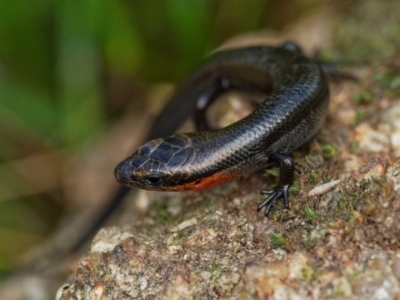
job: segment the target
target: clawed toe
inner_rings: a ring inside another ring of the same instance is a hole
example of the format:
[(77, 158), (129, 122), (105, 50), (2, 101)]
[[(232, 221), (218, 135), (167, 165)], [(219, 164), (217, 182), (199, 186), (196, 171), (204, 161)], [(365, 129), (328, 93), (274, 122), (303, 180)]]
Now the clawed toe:
[(286, 208), (289, 208), (289, 204), (288, 193), (289, 185), (285, 185), (281, 187), (276, 187), (273, 191), (264, 190), (259, 193), (263, 195), (265, 194), (269, 195), (267, 199), (257, 206), (257, 211), (260, 211), (263, 207), (267, 207), (266, 208), (264, 213), (267, 217), (272, 206), (279, 198), (283, 198), (283, 201)]

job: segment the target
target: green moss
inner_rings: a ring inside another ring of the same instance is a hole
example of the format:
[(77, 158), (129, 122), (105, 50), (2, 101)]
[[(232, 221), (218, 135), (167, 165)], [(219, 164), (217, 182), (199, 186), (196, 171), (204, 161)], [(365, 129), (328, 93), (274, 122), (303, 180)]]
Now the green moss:
[(316, 212), (311, 209), (308, 205), (305, 206), (305, 210), (307, 217), (307, 219), (311, 221), (315, 220), (317, 217), (317, 216)]
[(164, 202), (157, 205), (156, 206), (154, 210), (154, 211), (156, 214), (156, 221), (158, 224), (165, 225), (170, 224), (173, 220), (173, 215), (171, 215), (167, 208), (168, 208), (165, 202)]
[(305, 266), (302, 270), (302, 276), (304, 280), (308, 281), (312, 280), (314, 272), (314, 271), (311, 267), (307, 266)]
[(400, 76), (398, 76), (398, 71), (396, 70), (390, 69), (384, 73), (377, 73), (374, 77), (375, 82), (376, 82), (383, 91), (389, 92), (389, 94), (394, 92), (398, 89), (400, 88)]
[(337, 204), (337, 210), (341, 212), (344, 211), (346, 204), (344, 199), (340, 199)]
[(173, 235), (173, 239), (171, 245), (179, 245), (180, 243), (181, 237), (182, 239), (182, 234), (178, 232), (179, 233), (176, 233)]
[(308, 174), (308, 180), (311, 182), (315, 182), (318, 178), (318, 174), (314, 172), (312, 172)]
[(300, 190), (299, 182), (297, 181), (295, 181), (291, 187), (289, 189), (289, 193), (293, 195), (298, 194)]
[(210, 272), (213, 273), (222, 271), (222, 266), (220, 264), (213, 262), (210, 267)]
[(357, 152), (357, 151), (359, 147), (359, 141), (353, 141), (353, 143), (351, 145), (351, 150), (350, 150), (352, 154), (358, 153)]
[(211, 274), (211, 278), (214, 280), (220, 277), (222, 273), (223, 269), (223, 268), (220, 264), (213, 262), (210, 267), (209, 271)]
[(348, 278), (351, 283), (353, 283), (356, 279), (357, 281), (357, 279), (361, 273), (359, 270), (355, 270), (354, 272), (350, 274), (349, 278)]
[(350, 209), (346, 209), (344, 216), (344, 220), (346, 220), (348, 222), (353, 223), (355, 221), (355, 217), (353, 211)]
[(335, 156), (337, 152), (337, 150), (334, 146), (330, 145), (322, 145), (322, 154), (325, 159), (331, 158)]
[(395, 90), (399, 88), (400, 88), (400, 76), (398, 76), (394, 78), (390, 84), (389, 88), (393, 90)]
[(365, 112), (359, 109), (356, 109), (355, 112), (356, 112), (356, 116), (354, 121), (354, 125), (358, 124), (364, 120), (365, 120), (367, 116)]
[(359, 198), (355, 195), (348, 195), (347, 200), (350, 205), (353, 205), (357, 200)]
[(283, 210), (279, 209), (273, 214), (273, 220), (276, 222), (283, 222), (287, 221), (287, 215)]
[(370, 103), (372, 99), (372, 95), (369, 92), (365, 91), (358, 91), (354, 96), (354, 100), (356, 104), (366, 104)]
[(385, 89), (389, 88), (391, 80), (391, 77), (386, 73), (376, 73), (374, 77), (375, 82), (379, 85), (381, 89)]
[(283, 247), (286, 243), (286, 239), (283, 235), (276, 233), (272, 233), (270, 234), (271, 242), (271, 246), (274, 250), (275, 249)]
[(340, 289), (339, 289), (335, 291), (334, 294), (336, 296), (342, 297), (346, 295), (345, 291)]
[(279, 177), (280, 172), (280, 168), (278, 167), (275, 167), (268, 169), (266, 172), (267, 175), (272, 175), (274, 177)]

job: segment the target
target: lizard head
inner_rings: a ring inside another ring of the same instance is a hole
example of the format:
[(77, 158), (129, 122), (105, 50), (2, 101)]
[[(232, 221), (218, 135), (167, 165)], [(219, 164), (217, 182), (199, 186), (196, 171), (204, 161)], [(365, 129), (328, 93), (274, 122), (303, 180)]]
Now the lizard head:
[(176, 135), (163, 139), (157, 139), (149, 141), (138, 149), (135, 153), (118, 164), (114, 172), (115, 176), (119, 183), (125, 186), (133, 188), (138, 188), (150, 190), (181, 190), (183, 184), (186, 184), (192, 180), (195, 180), (188, 167), (193, 160), (195, 155), (193, 146), (191, 148), (190, 139), (185, 135)]

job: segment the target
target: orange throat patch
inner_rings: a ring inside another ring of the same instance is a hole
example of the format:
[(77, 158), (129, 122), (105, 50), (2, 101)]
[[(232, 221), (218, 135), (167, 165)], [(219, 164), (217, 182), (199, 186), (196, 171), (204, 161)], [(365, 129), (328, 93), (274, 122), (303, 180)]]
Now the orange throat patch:
[(170, 189), (172, 191), (196, 190), (200, 190), (209, 188), (222, 184), (235, 178), (239, 176), (240, 176), (240, 174), (232, 173), (216, 173), (212, 175), (189, 183), (187, 183), (182, 185), (176, 186)]

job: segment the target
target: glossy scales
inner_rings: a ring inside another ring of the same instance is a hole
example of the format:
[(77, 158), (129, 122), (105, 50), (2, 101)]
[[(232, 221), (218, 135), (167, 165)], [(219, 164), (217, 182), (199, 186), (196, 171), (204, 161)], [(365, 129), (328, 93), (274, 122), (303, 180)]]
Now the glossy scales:
[[(198, 98), (211, 89), (215, 95), (219, 93), (217, 82), (223, 79), (239, 85), (244, 81), (258, 87), (267, 89), (272, 87), (272, 93), (249, 116), (227, 127), (218, 130), (174, 135), (169, 137), (153, 140), (140, 147), (136, 152), (118, 165), (115, 172), (116, 177), (120, 183), (126, 186), (155, 190), (175, 190), (200, 189), (224, 182), (242, 174), (252, 172), (264, 168), (271, 162), (273, 153), (276, 162), (284, 164), (285, 156), (311, 138), (319, 129), (325, 117), (329, 101), (328, 86), (324, 75), (319, 66), (311, 59), (306, 57), (296, 48), (287, 44), (281, 47), (253, 47), (215, 53), (208, 61), (188, 79), (176, 93), (182, 101), (182, 96), (187, 95), (188, 106), (195, 102), (194, 95)], [(289, 186), (293, 180), (291, 175), (283, 174), (283, 185)], [(196, 90), (195, 94), (191, 88)]]

